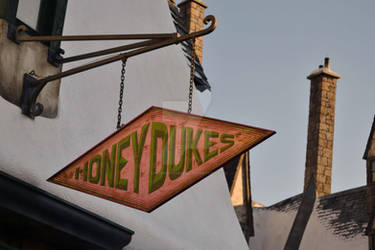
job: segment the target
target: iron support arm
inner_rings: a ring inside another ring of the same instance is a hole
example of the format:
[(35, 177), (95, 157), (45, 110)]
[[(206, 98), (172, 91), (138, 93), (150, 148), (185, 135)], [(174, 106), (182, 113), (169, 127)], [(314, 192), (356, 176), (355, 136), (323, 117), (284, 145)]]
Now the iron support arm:
[(115, 40), (138, 39), (151, 39), (145, 41), (104, 50), (62, 59), (62, 63), (65, 63), (90, 58), (127, 50), (131, 50), (131, 51), (123, 53), (91, 63), (76, 67), (66, 71), (39, 79), (34, 78), (31, 74), (24, 73), (23, 91), (21, 98), (21, 105), (22, 113), (33, 119), (43, 112), (43, 105), (35, 102), (43, 88), (50, 82), (56, 80), (82, 72), (117, 61), (122, 60), (161, 48), (206, 35), (214, 31), (217, 25), (216, 18), (210, 14), (204, 20), (204, 24), (210, 24), (210, 26), (203, 30), (184, 35), (181, 35), (177, 33), (167, 34), (146, 34), (124, 35), (110, 35), (78, 36), (35, 36), (27, 37), (21, 34), (25, 30), (23, 26), (17, 28), (16, 38), (19, 42), (42, 41), (70, 41), (93, 40)]

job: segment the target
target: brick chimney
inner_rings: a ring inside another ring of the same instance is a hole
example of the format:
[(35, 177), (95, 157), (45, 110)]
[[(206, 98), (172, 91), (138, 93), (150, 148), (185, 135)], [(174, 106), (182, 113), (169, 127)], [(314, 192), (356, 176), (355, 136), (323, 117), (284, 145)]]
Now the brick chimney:
[(316, 188), (316, 196), (318, 197), (330, 194), (331, 190), (332, 162), (333, 143), (334, 131), (335, 103), (337, 78), (338, 79), (342, 76), (330, 70), (330, 59), (325, 57), (324, 66), (320, 64), (319, 69), (314, 71), (306, 78), (312, 81), (311, 82), (310, 94), (309, 115), (308, 132), (306, 156), (306, 162), (304, 186), (304, 190), (306, 190), (310, 178), (313, 178)]
[[(186, 27), (189, 33), (204, 29), (203, 19), (204, 20), (205, 15), (204, 13), (207, 6), (206, 4), (199, 0), (183, 0), (178, 6), (180, 9), (180, 13), (184, 21)], [(196, 38), (196, 47), (195, 51), (198, 58), (199, 58), (200, 62), (202, 62), (203, 45), (203, 39), (203, 37)]]

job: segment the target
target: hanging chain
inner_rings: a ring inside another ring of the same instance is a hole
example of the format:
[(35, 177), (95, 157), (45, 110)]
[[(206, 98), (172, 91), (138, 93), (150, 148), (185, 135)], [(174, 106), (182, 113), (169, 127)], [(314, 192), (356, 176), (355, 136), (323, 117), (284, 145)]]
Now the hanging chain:
[(122, 60), (121, 78), (120, 86), (119, 103), (117, 121), (117, 128), (118, 130), (121, 126), (121, 117), (123, 101), (123, 93), (124, 89), (125, 73), (126, 73), (125, 69), (126, 65), (126, 60), (127, 60), (126, 58)]
[[(196, 56), (195, 51), (195, 39), (192, 39), (192, 48), (191, 63), (190, 61), (191, 66), (190, 77), (189, 92), (188, 109), (188, 113), (191, 113), (192, 109), (193, 88), (194, 83), (195, 67), (195, 60)], [(125, 58), (122, 62), (121, 77), (120, 87), (119, 102), (117, 121), (117, 128), (118, 130), (121, 126), (121, 120), (122, 116), (121, 115), (122, 111), (123, 99), (124, 85), (125, 77), (126, 69), (125, 71), (126, 64), (126, 60)]]
[(190, 65), (191, 63), (190, 80), (189, 91), (188, 108), (188, 113), (191, 113), (192, 109), (193, 90), (194, 81), (195, 69), (195, 60), (196, 56), (195, 51), (195, 38), (193, 38), (192, 41), (192, 51)]

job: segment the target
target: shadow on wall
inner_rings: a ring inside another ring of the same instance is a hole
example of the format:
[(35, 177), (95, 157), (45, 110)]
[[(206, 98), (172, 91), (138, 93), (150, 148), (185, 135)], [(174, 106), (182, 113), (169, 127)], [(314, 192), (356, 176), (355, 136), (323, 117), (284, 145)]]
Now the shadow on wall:
[[(8, 23), (4, 20), (0, 18), (0, 95), (8, 101), (20, 107), (20, 100), (22, 92), (24, 74), (34, 71), (37, 77), (42, 77), (55, 74), (61, 72), (61, 67), (57, 67), (53, 66), (47, 62), (48, 51), (48, 47), (42, 43), (36, 42), (24, 43), (18, 44), (10, 40), (7, 35), (8, 31)], [(58, 99), (60, 86), (60, 80), (57, 80), (48, 84), (42, 91), (37, 100), (40, 103), (45, 107), (41, 116), (52, 118), (57, 116)]]

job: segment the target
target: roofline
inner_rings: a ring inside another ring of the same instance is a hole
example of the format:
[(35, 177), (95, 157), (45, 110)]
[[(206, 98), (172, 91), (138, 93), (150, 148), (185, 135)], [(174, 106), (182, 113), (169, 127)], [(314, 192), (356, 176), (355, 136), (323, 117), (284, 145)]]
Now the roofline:
[(366, 146), (366, 147), (363, 157), (364, 160), (367, 160), (368, 156), (368, 152), (370, 148), (371, 141), (374, 135), (375, 127), (375, 114), (374, 117), (371, 130), (368, 139)]
[(323, 196), (319, 197), (318, 200), (330, 199), (330, 198), (343, 195), (346, 194), (355, 192), (362, 189), (366, 189), (367, 187), (366, 185), (362, 185), (362, 186), (357, 187), (341, 191), (333, 193)]
[(0, 171), (0, 206), (13, 212), (17, 213), (34, 220), (42, 224), (50, 226), (60, 231), (102, 248), (107, 249), (121, 249), (130, 243), (132, 236), (134, 232), (126, 228), (66, 201), (21, 180)]
[(285, 199), (275, 203), (269, 206), (263, 207), (266, 208), (271, 208), (281, 206), (281, 205), (289, 203), (291, 201), (298, 200), (296, 199), (302, 198), (303, 194), (303, 193), (304, 192), (300, 193)]
[[(333, 193), (323, 196), (317, 198), (317, 200), (321, 200), (328, 199), (333, 197), (338, 196), (349, 193), (357, 191), (361, 189), (367, 188), (366, 184), (362, 186), (356, 187), (354, 188), (341, 191)], [(303, 196), (303, 192), (299, 194), (295, 195), (285, 199), (266, 207), (263, 207), (266, 209), (272, 209), (272, 208), (280, 206), (284, 204), (288, 204), (290, 201), (294, 201), (302, 197)], [(262, 209), (264, 209), (263, 208), (259, 208)]]

